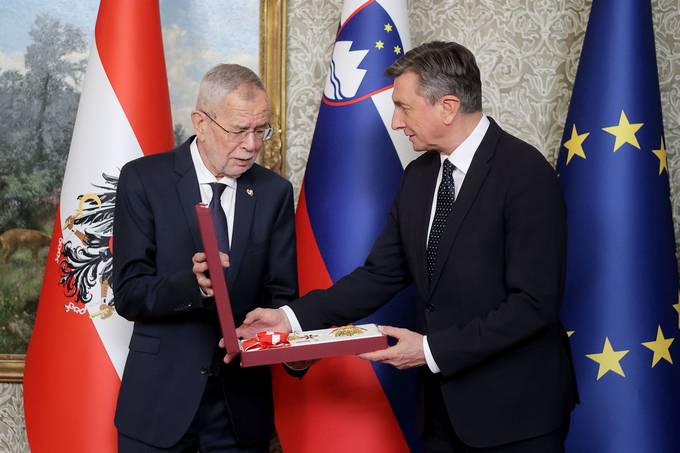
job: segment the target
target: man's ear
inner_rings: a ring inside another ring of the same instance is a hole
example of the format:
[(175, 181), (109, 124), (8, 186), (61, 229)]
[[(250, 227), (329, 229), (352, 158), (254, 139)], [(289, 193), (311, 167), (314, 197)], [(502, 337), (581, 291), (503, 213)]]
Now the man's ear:
[(451, 124), (458, 113), (460, 108), (460, 99), (453, 95), (445, 95), (438, 101), (440, 106), (440, 110), (443, 122), (447, 125)]
[(191, 119), (194, 131), (199, 141), (203, 141), (204, 137), (205, 137), (207, 124), (203, 114), (195, 109), (191, 114)]

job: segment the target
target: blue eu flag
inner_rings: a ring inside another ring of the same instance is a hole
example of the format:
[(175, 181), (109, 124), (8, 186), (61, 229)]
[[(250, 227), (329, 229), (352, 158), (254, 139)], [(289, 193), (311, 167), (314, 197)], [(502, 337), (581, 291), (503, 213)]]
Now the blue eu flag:
[(567, 449), (574, 452), (677, 452), (680, 447), (680, 334), (680, 302), (678, 296), (678, 278), (670, 200), (666, 142), (664, 137), (650, 2), (641, 0), (594, 0), (591, 11), (557, 165), (567, 207), (568, 227), (568, 262), (562, 318), (570, 337), (581, 401), (573, 414)]

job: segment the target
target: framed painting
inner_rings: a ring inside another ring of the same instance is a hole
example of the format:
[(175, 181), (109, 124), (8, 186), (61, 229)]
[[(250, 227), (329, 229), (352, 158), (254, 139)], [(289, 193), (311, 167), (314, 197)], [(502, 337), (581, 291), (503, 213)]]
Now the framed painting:
[[(0, 37), (0, 206), (0, 319), (0, 382), (22, 382), (25, 354), (35, 318), (45, 261), (83, 80), (99, 2), (95, 0), (73, 0), (65, 8), (61, 1), (43, 0), (7, 0), (0, 17), (3, 33)], [(160, 0), (162, 29), (173, 119), (175, 142), (181, 142), (191, 134), (190, 112), (193, 108), (200, 78), (207, 69), (221, 62), (240, 63), (260, 73), (269, 93), (272, 125), (275, 133), (260, 156), (261, 164), (284, 175), (285, 123), (286, 0)]]

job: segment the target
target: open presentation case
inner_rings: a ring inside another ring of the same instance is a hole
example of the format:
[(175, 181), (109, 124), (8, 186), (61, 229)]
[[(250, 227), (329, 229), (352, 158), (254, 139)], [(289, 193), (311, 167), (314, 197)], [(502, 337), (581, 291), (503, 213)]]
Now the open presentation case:
[(196, 204), (196, 212), (213, 289), (216, 306), (227, 352), (231, 354), (240, 354), (241, 365), (246, 367), (307, 360), (336, 356), (358, 354), (387, 348), (387, 337), (380, 332), (375, 324), (341, 326), (336, 328), (289, 333), (283, 332), (259, 332), (256, 338), (244, 339), (237, 339), (229, 294), (223, 268), (220, 261), (216, 234), (210, 210), (206, 205)]

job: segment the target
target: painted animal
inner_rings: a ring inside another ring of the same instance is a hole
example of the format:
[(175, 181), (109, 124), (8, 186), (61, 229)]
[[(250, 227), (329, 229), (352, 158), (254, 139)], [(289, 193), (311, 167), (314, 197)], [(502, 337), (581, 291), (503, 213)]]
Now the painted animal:
[(39, 251), (44, 247), (49, 246), (51, 239), (48, 235), (36, 230), (19, 228), (14, 228), (6, 231), (0, 235), (0, 244), (2, 251), (2, 262), (7, 263), (13, 254), (20, 248), (29, 249), (33, 253), (34, 259), (37, 259)]

